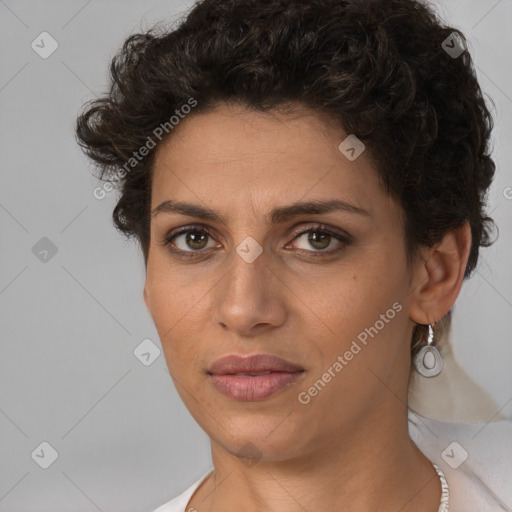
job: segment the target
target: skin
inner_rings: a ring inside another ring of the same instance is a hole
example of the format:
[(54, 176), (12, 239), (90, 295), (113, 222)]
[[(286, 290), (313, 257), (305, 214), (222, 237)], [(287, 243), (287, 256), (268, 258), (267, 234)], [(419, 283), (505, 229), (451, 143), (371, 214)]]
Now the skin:
[[(222, 104), (212, 112), (190, 115), (182, 121), (156, 152), (152, 190), (152, 209), (167, 200), (185, 201), (216, 210), (226, 218), (226, 224), (171, 212), (162, 212), (152, 218), (144, 300), (158, 330), (170, 374), (188, 410), (210, 438), (215, 471), (195, 492), (186, 509), (201, 512), (339, 510), (341, 505), (352, 512), (438, 512), (442, 487), (431, 463), (410, 440), (407, 428), (407, 389), (410, 370), (410, 340), (415, 323), (435, 323), (447, 313), (460, 292), (471, 240), (468, 223), (449, 233), (432, 248), (423, 247), (411, 266), (407, 264), (403, 231), (403, 210), (383, 189), (368, 150), (351, 162), (337, 148), (348, 134), (315, 113), (298, 107), (295, 115), (261, 113)], [(278, 355), (306, 369), (298, 383), (263, 401), (238, 402), (221, 395), (212, 385), (205, 369), (215, 360), (230, 353), (249, 355), (263, 353)], [(397, 302), (403, 307), (307, 405), (298, 400), (299, 393), (308, 390), (366, 328), (372, 326)], [(266, 224), (266, 216), (272, 208), (300, 201), (339, 199), (368, 211), (368, 215), (340, 211), (318, 214), (304, 214), (277, 225)], [(199, 223), (209, 228), (211, 237), (188, 245), (185, 233), (174, 239), (174, 248), (197, 255), (189, 260), (176, 257), (162, 242), (174, 229)], [(350, 235), (348, 243), (332, 237), (313, 246), (303, 232), (320, 224)], [(250, 235), (264, 250), (251, 264), (245, 261), (235, 250)], [(327, 257), (324, 252), (337, 248), (341, 249)]]

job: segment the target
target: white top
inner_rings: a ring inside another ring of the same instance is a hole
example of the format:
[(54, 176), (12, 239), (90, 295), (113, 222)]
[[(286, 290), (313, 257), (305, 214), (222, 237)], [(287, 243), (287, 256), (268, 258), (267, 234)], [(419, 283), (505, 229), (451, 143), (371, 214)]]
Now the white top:
[[(411, 438), (424, 454), (428, 458), (441, 469), (445, 476), (449, 487), (449, 512), (512, 512), (512, 421), (508, 419), (487, 423), (451, 423), (423, 417), (409, 409), (409, 431)], [(203, 476), (177, 497), (157, 508), (154, 512), (187, 512), (186, 507), (194, 492), (214, 469), (210, 469)]]

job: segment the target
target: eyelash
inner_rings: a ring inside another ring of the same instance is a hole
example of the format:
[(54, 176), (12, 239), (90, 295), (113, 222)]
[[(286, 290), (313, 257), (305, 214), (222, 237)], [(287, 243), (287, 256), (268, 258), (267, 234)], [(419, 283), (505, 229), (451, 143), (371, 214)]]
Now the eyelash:
[[(341, 242), (341, 246), (327, 250), (312, 250), (298, 249), (298, 251), (310, 253), (311, 257), (326, 257), (337, 253), (344, 249), (345, 245), (351, 242), (351, 237), (334, 231), (323, 224), (318, 224), (295, 234), (292, 241), (307, 233), (314, 232), (331, 236)], [(204, 256), (200, 253), (207, 251), (201, 250), (196, 250), (184, 251), (180, 249), (171, 249), (170, 247), (174, 239), (180, 235), (192, 232), (205, 234), (212, 238), (213, 237), (207, 226), (199, 225), (190, 225), (178, 229), (166, 236), (162, 244), (164, 246), (169, 246), (169, 251), (178, 257), (183, 258), (194, 258)]]

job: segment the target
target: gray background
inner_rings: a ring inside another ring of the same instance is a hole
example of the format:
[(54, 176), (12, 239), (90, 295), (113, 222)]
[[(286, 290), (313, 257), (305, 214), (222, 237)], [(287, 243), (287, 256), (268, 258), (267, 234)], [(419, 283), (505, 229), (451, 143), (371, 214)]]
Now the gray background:
[[(116, 194), (97, 201), (91, 192), (97, 185), (92, 169), (74, 141), (73, 126), (81, 104), (106, 90), (108, 62), (130, 33), (146, 29), (159, 20), (173, 20), (193, 2), (153, 0), (108, 1), (92, 0), (55, 1), (0, 0), (0, 140), (1, 150), (0, 225), (3, 243), (0, 258), (0, 512), (67, 510), (80, 511), (149, 511), (185, 489), (211, 466), (208, 439), (187, 412), (175, 390), (162, 354), (146, 367), (132, 352), (147, 337), (160, 347), (157, 333), (143, 302), (144, 264), (136, 245), (125, 241), (110, 223)], [(512, 242), (512, 144), (512, 74), (510, 69), (512, 0), (452, 0), (441, 4), (440, 13), (467, 35), (483, 90), (495, 100), (495, 159), (499, 169), (490, 194), (490, 211), (500, 228), (500, 239), (486, 251), (473, 278), (465, 283), (455, 311), (453, 343), (457, 361), (495, 400), (502, 414), (512, 417), (512, 273), (510, 265)], [(49, 32), (59, 46), (51, 56), (43, 60), (30, 46), (43, 30)], [(30, 455), (45, 440), (60, 454), (47, 470), (41, 468)], [(42, 261), (44, 244), (47, 237), (58, 249)]]

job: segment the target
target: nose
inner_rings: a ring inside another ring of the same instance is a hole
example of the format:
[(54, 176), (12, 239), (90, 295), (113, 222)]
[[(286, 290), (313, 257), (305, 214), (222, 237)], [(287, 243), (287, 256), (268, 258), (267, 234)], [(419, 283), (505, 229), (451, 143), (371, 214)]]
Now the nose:
[(264, 251), (253, 261), (247, 260), (234, 251), (229, 263), (230, 267), (212, 295), (213, 305), (213, 321), (227, 331), (232, 331), (241, 336), (253, 336), (262, 332), (267, 329), (278, 327), (284, 323), (286, 316), (286, 307), (285, 286), (277, 276), (276, 270), (271, 268), (269, 259)]

